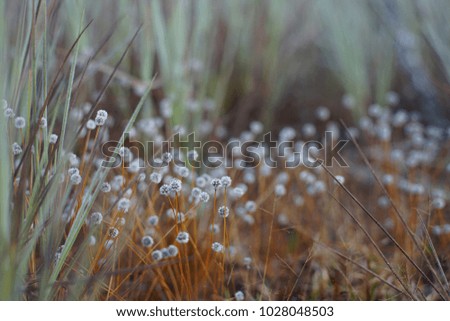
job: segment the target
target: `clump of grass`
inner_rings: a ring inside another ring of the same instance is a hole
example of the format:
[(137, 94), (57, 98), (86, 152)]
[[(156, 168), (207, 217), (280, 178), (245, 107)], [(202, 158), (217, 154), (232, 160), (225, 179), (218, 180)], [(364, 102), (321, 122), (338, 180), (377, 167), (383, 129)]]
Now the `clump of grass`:
[(450, 29), (443, 22), (449, 10), (448, 6), (442, 1), (434, 1), (436, 2), (423, 3), (417, 2), (416, 4), (419, 18), (421, 21), (421, 30), (424, 37), (429, 43), (434, 51), (439, 57), (448, 82), (450, 79), (450, 57), (449, 55), (450, 49), (448, 45), (448, 40), (450, 36)]

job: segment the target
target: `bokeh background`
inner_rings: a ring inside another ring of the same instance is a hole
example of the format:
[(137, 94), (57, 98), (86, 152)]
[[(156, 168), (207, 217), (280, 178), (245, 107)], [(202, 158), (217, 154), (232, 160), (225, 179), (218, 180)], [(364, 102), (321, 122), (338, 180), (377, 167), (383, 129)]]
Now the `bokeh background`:
[[(209, 120), (223, 122), (235, 135), (246, 129), (250, 120), (260, 120), (273, 129), (310, 121), (314, 118), (312, 110), (321, 104), (330, 107), (333, 118), (339, 118), (342, 105), (353, 105), (353, 119), (358, 119), (370, 104), (377, 103), (384, 106), (397, 100), (396, 106), (420, 112), (426, 122), (445, 127), (449, 123), (450, 28), (446, 20), (450, 14), (450, 5), (446, 0), (426, 1), (326, 1), (251, 1), (80, 1), (47, 1), (48, 20), (38, 17), (37, 25), (48, 24), (46, 39), (52, 49), (47, 52), (48, 75), (56, 70), (82, 27), (93, 20), (80, 42), (80, 70), (87, 59), (91, 59), (82, 86), (90, 90), (81, 90), (77, 101), (93, 101), (137, 29), (141, 29), (123, 60), (103, 101), (125, 119), (130, 115), (130, 109), (151, 79), (156, 76), (152, 99), (143, 111), (150, 116), (159, 113), (158, 106), (162, 99), (170, 98), (173, 103), (172, 125), (183, 123), (195, 129), (203, 119), (201, 114), (187, 116), (187, 111), (205, 104), (211, 106)], [(20, 105), (26, 99), (17, 88), (19, 84), (26, 84), (25, 79), (16, 79), (22, 63), (21, 59), (8, 60), (25, 54), (19, 50), (28, 41), (24, 34), (29, 25), (22, 13), (27, 10), (23, 1), (7, 1), (2, 4), (1, 38), (2, 42), (2, 93), (15, 92), (13, 104)], [(44, 55), (37, 47), (36, 56)]]

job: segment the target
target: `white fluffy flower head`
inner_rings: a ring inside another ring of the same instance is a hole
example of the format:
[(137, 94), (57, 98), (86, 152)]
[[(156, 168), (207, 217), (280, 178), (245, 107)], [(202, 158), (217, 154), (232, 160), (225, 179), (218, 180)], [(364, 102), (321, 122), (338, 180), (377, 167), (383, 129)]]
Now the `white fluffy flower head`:
[(181, 244), (185, 244), (189, 242), (189, 233), (185, 232), (179, 232), (176, 238), (176, 241)]

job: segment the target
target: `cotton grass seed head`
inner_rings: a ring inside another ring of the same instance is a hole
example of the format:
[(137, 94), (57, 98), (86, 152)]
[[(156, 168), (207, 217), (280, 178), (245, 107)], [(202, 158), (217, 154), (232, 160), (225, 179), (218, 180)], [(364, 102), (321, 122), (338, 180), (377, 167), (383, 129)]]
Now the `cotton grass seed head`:
[(218, 242), (214, 242), (211, 247), (212, 250), (217, 253), (223, 253), (224, 251), (224, 246)]
[(214, 189), (217, 190), (220, 186), (221, 188), (221, 180), (217, 178), (215, 178), (211, 180), (211, 184)]
[(180, 192), (182, 188), (182, 184), (181, 180), (174, 178), (169, 182), (170, 190), (176, 193)]
[(244, 222), (250, 225), (253, 225), (255, 222), (255, 220), (253, 216), (249, 214), (244, 214), (242, 218)]
[(270, 176), (272, 172), (272, 168), (266, 164), (264, 162), (259, 168), (259, 173), (261, 176), (266, 177)]
[(111, 185), (107, 182), (103, 182), (100, 188), (100, 190), (104, 193), (109, 193), (111, 190)]
[(277, 184), (275, 187), (275, 188), (274, 192), (277, 197), (280, 197), (285, 195), (286, 193), (286, 187), (282, 184)]
[(248, 257), (244, 257), (243, 260), (243, 264), (248, 267), (250, 266), (252, 262), (252, 258), (247, 256)]
[[(137, 158), (135, 159), (129, 163), (128, 168), (128, 172), (131, 173), (135, 174), (136, 173), (143, 167), (143, 163), (142, 159)], [(145, 177), (145, 174), (144, 175)]]
[(205, 178), (206, 177), (200, 176), (198, 178), (197, 176), (195, 183), (196, 181), (196, 185), (200, 188), (204, 188), (205, 187), (207, 182)]
[(252, 121), (250, 124), (250, 130), (253, 134), (257, 135), (262, 133), (264, 128), (263, 124), (261, 122), (257, 121)]
[(244, 293), (241, 291), (237, 291), (235, 294), (235, 299), (238, 301), (243, 301), (245, 298)]
[(114, 242), (113, 240), (109, 239), (105, 241), (104, 246), (106, 250), (108, 250), (113, 246)]
[(15, 117), (15, 115), (13, 109), (9, 108), (5, 108), (7, 109), (4, 109), (4, 115), (6, 118), (10, 118), (11, 119)]
[(166, 164), (170, 163), (172, 161), (173, 157), (171, 153), (170, 152), (166, 152), (162, 154), (162, 161)]
[(42, 129), (47, 128), (47, 119), (44, 117), (42, 117), (39, 123), (39, 127)]
[(68, 174), (71, 175), (79, 174), (79, 169), (75, 167), (72, 167), (68, 169)]
[(177, 222), (180, 223), (184, 222), (186, 219), (186, 217), (184, 213), (180, 212), (177, 215)]
[(387, 198), (387, 197), (383, 195), (384, 196), (380, 196), (377, 201), (378, 207), (379, 205), (382, 209), (386, 209), (389, 208), (391, 204), (390, 203), (389, 198)]
[(208, 202), (210, 197), (208, 193), (204, 192), (201, 192), (199, 197), (200, 201), (204, 203)]
[(168, 98), (163, 98), (165, 99), (161, 100), (159, 108), (160, 110), (160, 112), (163, 118), (169, 118), (172, 116), (173, 112), (172, 103), (170, 99)]
[(156, 250), (151, 253), (152, 260), (153, 259), (155, 261), (159, 261), (163, 258), (163, 254), (160, 250)]
[(138, 176), (137, 181), (140, 182), (144, 182), (146, 178), (146, 174), (144, 173), (140, 173)]
[(177, 172), (180, 176), (184, 178), (188, 177), (190, 172), (189, 173), (189, 169), (183, 166), (184, 167), (177, 167)]
[(227, 218), (229, 215), (229, 211), (228, 207), (224, 206), (222, 206), (218, 209), (218, 213), (221, 218)]
[(162, 248), (161, 251), (163, 258), (167, 258), (170, 257), (170, 254), (168, 249), (166, 248)]
[(94, 130), (96, 128), (96, 124), (94, 120), (90, 119), (86, 122), (86, 128), (89, 130)]
[(20, 145), (18, 143), (14, 142), (12, 145), (12, 149), (13, 153), (15, 156), (20, 154), (22, 153), (22, 149)]
[(119, 210), (124, 212), (128, 212), (128, 211), (130, 207), (130, 200), (126, 198), (121, 198), (118, 203), (117, 205)]
[(296, 132), (294, 128), (290, 127), (284, 127), (280, 130), (279, 137), (280, 141), (290, 141), (294, 139), (296, 135)]
[(95, 119), (95, 125), (98, 126), (103, 126), (107, 120), (108, 114), (105, 110), (98, 110)]
[(209, 226), (209, 230), (212, 234), (216, 234), (220, 232), (220, 228), (218, 224), (212, 224)]
[(111, 227), (108, 231), (109, 236), (113, 239), (117, 237), (119, 234), (119, 230), (117, 228)]
[(8, 104), (7, 100), (3, 99), (0, 100), (0, 105), (3, 110), (7, 109), (8, 108)]
[(311, 123), (307, 123), (303, 125), (302, 130), (303, 135), (308, 138), (315, 136), (317, 132), (315, 125)]
[(290, 178), (289, 174), (287, 172), (283, 171), (278, 174), (276, 179), (277, 183), (282, 184), (287, 184)]
[(58, 139), (58, 135), (54, 134), (51, 134), (49, 137), (49, 143), (52, 144), (56, 144), (56, 143)]
[(82, 179), (82, 178), (78, 173), (74, 173), (76, 174), (71, 175), (70, 180), (73, 185), (77, 185), (81, 183)]
[(97, 117), (107, 118), (108, 117), (108, 113), (105, 110), (101, 109), (97, 111)]
[(395, 180), (394, 176), (390, 174), (386, 174), (384, 175), (383, 175), (382, 179), (381, 179), (384, 185), (385, 185), (389, 186), (393, 184)]
[(176, 241), (181, 244), (185, 244), (189, 242), (189, 233), (185, 232), (179, 232), (176, 238)]
[(257, 207), (255, 202), (253, 201), (247, 201), (245, 204), (245, 209), (249, 212), (251, 213), (256, 211)]
[(400, 100), (400, 98), (398, 94), (396, 92), (392, 91), (388, 91), (385, 95), (385, 99), (388, 104), (392, 106), (394, 106), (398, 104)]
[(344, 107), (344, 108), (348, 109), (352, 109), (355, 107), (356, 103), (356, 99), (350, 94), (344, 94), (342, 97), (341, 102)]
[(148, 235), (146, 235), (142, 237), (141, 242), (142, 246), (147, 247), (145, 248), (151, 247), (154, 243), (154, 241), (152, 237)]
[(132, 194), (132, 190), (133, 189), (129, 188), (125, 191), (124, 195), (125, 197), (130, 198)]
[(93, 225), (98, 225), (102, 223), (103, 217), (102, 213), (98, 212), (95, 212), (91, 214), (90, 220), (90, 224)]
[(121, 175), (117, 175), (112, 179), (111, 184), (111, 186), (112, 190), (117, 191), (123, 190), (122, 189), (125, 182), (125, 178)]
[(445, 199), (439, 197), (434, 199), (433, 199), (431, 203), (431, 207), (434, 209), (441, 210), (445, 207), (446, 203)]
[(171, 189), (169, 185), (165, 184), (163, 184), (160, 188), (159, 190), (161, 195), (164, 196), (169, 196), (169, 195), (171, 191)]
[(147, 220), (148, 224), (152, 226), (156, 226), (157, 225), (159, 221), (159, 217), (156, 215), (151, 215)]
[(253, 184), (256, 180), (256, 177), (254, 173), (250, 171), (247, 171), (245, 172), (244, 173), (243, 179), (244, 181), (245, 182), (249, 184)]
[(317, 119), (318, 119), (321, 121), (326, 121), (329, 119), (330, 115), (330, 111), (327, 107), (323, 106), (319, 106), (316, 110), (315, 114), (316, 114)]
[(137, 190), (138, 192), (143, 193), (148, 189), (148, 184), (144, 181), (139, 181), (137, 185)]
[(70, 153), (69, 158), (69, 162), (72, 167), (78, 167), (80, 164), (80, 160), (77, 155), (73, 154), (75, 153)]
[(88, 243), (89, 247), (90, 245), (91, 247), (96, 245), (97, 241), (95, 236), (94, 235), (90, 235), (89, 238)]
[(432, 234), (436, 236), (440, 236), (442, 234), (442, 230), (441, 226), (437, 225), (435, 226), (433, 226), (431, 232), (432, 230)]
[(200, 188), (196, 187), (194, 187), (191, 191), (191, 196), (195, 198), (199, 198), (201, 193), (202, 193), (202, 190)]
[(166, 210), (166, 216), (173, 219), (175, 216), (175, 211), (171, 208), (170, 208)]
[(116, 220), (115, 225), (118, 226), (124, 226), (126, 222), (126, 219), (123, 217), (118, 217)]
[(127, 157), (130, 152), (129, 148), (125, 147), (121, 146), (123, 147), (120, 147), (118, 152), (119, 156), (123, 158), (127, 158)]
[(345, 177), (341, 175), (336, 175), (335, 177), (338, 182), (343, 185), (345, 182)]
[(15, 127), (18, 129), (23, 129), (25, 127), (26, 123), (25, 118), (20, 116), (15, 118)]
[(156, 183), (154, 184), (158, 184), (160, 183), (162, 179), (162, 175), (160, 173), (154, 172), (152, 173), (151, 173), (149, 177), (151, 182)]
[(444, 234), (449, 235), (450, 233), (450, 224), (445, 224), (443, 225), (442, 226), (442, 230)]
[(245, 193), (245, 191), (240, 187), (234, 187), (236, 188), (232, 189), (231, 194), (233, 197), (237, 199), (238, 198), (242, 197)]
[(225, 188), (229, 187), (231, 185), (232, 179), (228, 176), (223, 176), (220, 181), (222, 186)]
[(167, 249), (168, 249), (170, 256), (173, 257), (177, 256), (179, 252), (178, 248), (174, 245), (169, 245)]
[(277, 220), (278, 224), (283, 225), (281, 226), (285, 226), (289, 224), (289, 220), (286, 214), (282, 213), (280, 213), (279, 215), (278, 213)]

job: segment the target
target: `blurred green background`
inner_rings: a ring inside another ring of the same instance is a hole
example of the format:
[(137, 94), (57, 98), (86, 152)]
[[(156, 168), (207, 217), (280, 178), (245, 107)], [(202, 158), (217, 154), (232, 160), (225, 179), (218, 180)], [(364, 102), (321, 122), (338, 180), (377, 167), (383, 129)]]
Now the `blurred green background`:
[[(153, 92), (153, 98), (143, 110), (146, 115), (158, 114), (157, 103), (168, 97), (173, 105), (172, 123), (194, 128), (207, 116), (193, 112), (205, 103), (209, 106), (208, 119), (218, 119), (236, 133), (246, 129), (250, 120), (260, 120), (275, 129), (289, 123), (305, 122), (313, 117), (311, 110), (321, 104), (330, 107), (334, 117), (339, 117), (343, 103), (354, 105), (353, 116), (358, 118), (371, 103), (385, 104), (398, 97), (386, 94), (392, 90), (398, 93), (402, 108), (419, 110), (427, 122), (447, 126), (449, 117), (448, 101), (450, 90), (450, 26), (447, 22), (450, 12), (450, 4), (447, 0), (421, 1), (357, 1), (353, 0), (331, 1), (326, 0), (246, 1), (171, 0), (167, 1), (85, 1), (46, 1), (47, 17), (39, 16), (33, 21), (30, 7), (43, 6), (43, 1), (3, 1), (0, 10), (4, 19), (0, 22), (1, 50), (1, 93), (12, 105), (25, 108), (30, 99), (22, 72), (29, 60), (24, 60), (27, 50), (35, 50), (36, 60), (47, 63), (38, 69), (48, 77), (54, 73), (83, 26), (94, 20), (80, 40), (79, 72), (90, 58), (81, 89), (77, 94), (77, 103), (94, 100), (132, 36), (141, 27), (140, 32), (120, 66), (104, 101), (125, 119), (148, 82), (156, 75), (156, 88)], [(34, 48), (29, 48), (28, 32), (35, 23), (38, 42)], [(43, 80), (38, 84), (43, 91), (46, 84)], [(37, 95), (42, 102), (45, 95)], [(44, 42), (49, 50), (44, 52)]]

